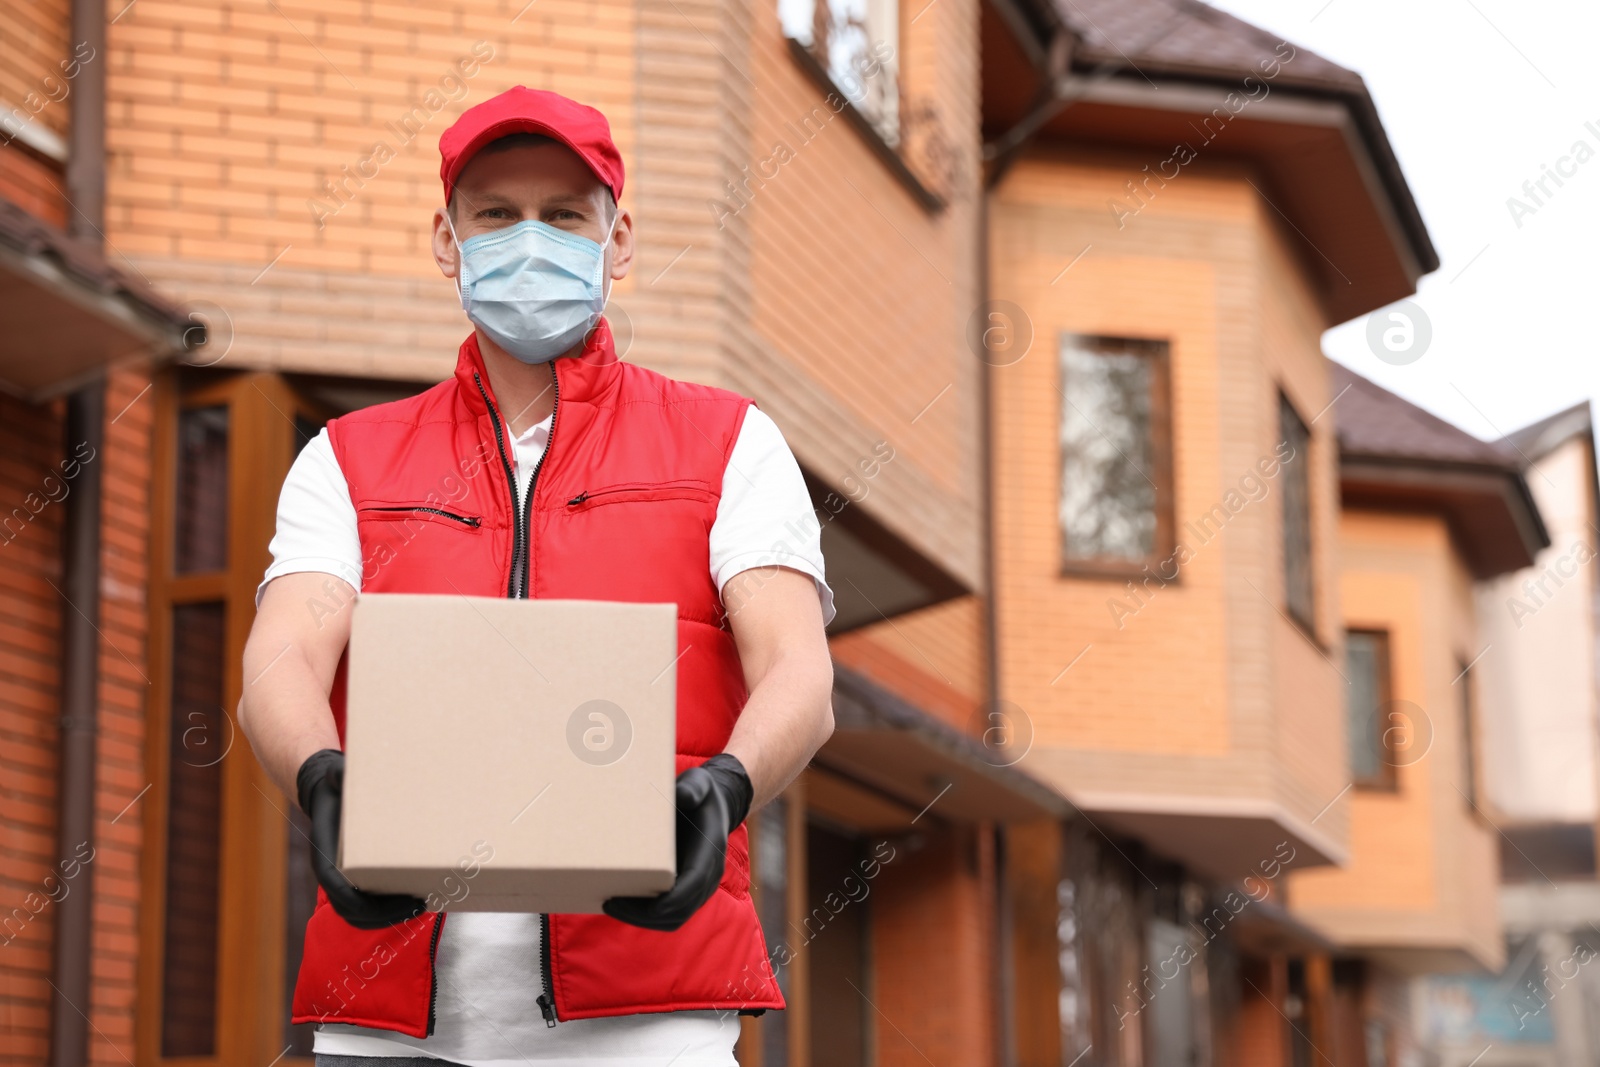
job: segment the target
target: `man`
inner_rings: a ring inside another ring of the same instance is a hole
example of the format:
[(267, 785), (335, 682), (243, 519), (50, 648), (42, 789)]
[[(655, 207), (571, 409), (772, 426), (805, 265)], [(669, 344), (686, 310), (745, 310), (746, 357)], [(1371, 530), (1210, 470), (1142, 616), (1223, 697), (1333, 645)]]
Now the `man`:
[[(440, 139), (445, 204), (434, 215), (432, 253), (475, 328), (461, 347), (454, 377), (416, 397), (339, 417), (300, 453), (282, 491), (270, 565), (245, 655), (241, 721), (265, 770), (310, 815), (319, 892), (294, 999), (294, 1021), (320, 1023), (314, 1051), (322, 1067), (401, 1067), (401, 1057), (470, 1065), (612, 1063), (728, 1067), (740, 1012), (783, 1007), (750, 897), (746, 814), (778, 794), (832, 732), (831, 667), (823, 629), (832, 612), (812, 509), (797, 465), (772, 421), (735, 394), (665, 378), (618, 360), (602, 313), (611, 282), (626, 277), (634, 254), (633, 218), (620, 205), (624, 170), (603, 115), (558, 95), (518, 87), (467, 111)], [(342, 663), (354, 597), (360, 591), (675, 602), (678, 606), (678, 881), (661, 897), (608, 900), (605, 915), (433, 914), (412, 897), (363, 893), (333, 867), (342, 781)]]

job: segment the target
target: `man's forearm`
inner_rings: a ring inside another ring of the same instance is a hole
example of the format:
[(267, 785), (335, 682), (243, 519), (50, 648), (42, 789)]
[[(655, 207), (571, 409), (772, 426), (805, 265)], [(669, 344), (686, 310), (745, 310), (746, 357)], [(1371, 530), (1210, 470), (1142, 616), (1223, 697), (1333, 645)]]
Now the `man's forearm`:
[(271, 779), (292, 799), (296, 796), (296, 774), (306, 758), (319, 749), (340, 747), (328, 698), (303, 655), (291, 646), (257, 681), (247, 684), (239, 706), (240, 722), (258, 758)]
[(337, 613), (313, 617), (301, 609), (308, 598), (320, 598), (329, 576), (313, 573), (294, 573), (277, 578), (268, 586), (244, 651), (243, 668), (244, 685), (238, 710), (240, 723), (258, 759), (271, 778), (291, 799), (296, 796), (296, 777), (303, 760), (320, 749), (340, 747), (328, 696), (340, 656), (349, 637), (349, 605), (354, 599), (354, 590), (339, 582), (346, 594)]
[(740, 760), (750, 777), (754, 788), (753, 811), (778, 795), (803, 769), (834, 730), (831, 702), (832, 670), (827, 657), (808, 653), (784, 656), (775, 661), (752, 692), (725, 749)]

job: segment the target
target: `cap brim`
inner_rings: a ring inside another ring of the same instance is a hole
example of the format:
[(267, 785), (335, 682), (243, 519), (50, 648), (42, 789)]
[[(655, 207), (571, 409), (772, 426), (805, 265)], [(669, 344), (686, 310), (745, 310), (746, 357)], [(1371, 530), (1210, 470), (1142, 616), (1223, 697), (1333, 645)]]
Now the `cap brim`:
[(592, 175), (616, 197), (616, 190), (600, 173), (594, 160), (559, 129), (541, 121), (521, 116), (500, 120), (474, 135), (456, 155), (445, 179), (447, 203), (453, 195), (458, 178), (474, 157), (486, 146), (496, 140), (518, 133), (531, 133), (546, 136), (560, 143), (576, 154), (590, 170)]

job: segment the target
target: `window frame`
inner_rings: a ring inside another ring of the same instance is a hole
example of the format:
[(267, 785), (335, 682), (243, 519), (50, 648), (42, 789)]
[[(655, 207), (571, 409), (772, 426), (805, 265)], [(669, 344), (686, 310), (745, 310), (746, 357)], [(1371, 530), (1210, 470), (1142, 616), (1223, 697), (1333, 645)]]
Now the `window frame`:
[[(896, 125), (900, 132), (901, 148), (891, 145), (868, 116), (852, 102), (842, 87), (838, 85), (823, 59), (809, 45), (785, 32), (780, 22), (779, 31), (792, 58), (804, 73), (828, 96), (837, 96), (840, 106), (837, 110), (851, 125), (890, 172), (906, 189), (924, 210), (931, 214), (941, 212), (949, 205), (948, 197), (933, 189), (911, 166), (902, 150), (905, 143), (907, 103), (904, 79), (899, 60), (904, 53), (906, 26), (904, 7), (896, 5), (895, 67), (897, 108)], [(820, 5), (830, 0), (814, 0)]]
[[(1304, 433), (1304, 450), (1297, 449), (1294, 458), (1283, 464), (1286, 476), (1283, 486), (1279, 511), (1279, 549), (1281, 556), (1280, 576), (1282, 581), (1284, 614), (1320, 649), (1324, 646), (1318, 636), (1317, 615), (1318, 608), (1315, 523), (1316, 509), (1311, 471), (1315, 440), (1311, 425), (1302, 415), (1287, 391), (1280, 387), (1277, 391), (1277, 426), (1279, 443), (1289, 443), (1284, 416), (1292, 417)], [(1303, 478), (1305, 507), (1305, 541), (1306, 601), (1304, 614), (1296, 603), (1291, 584), (1288, 508), (1290, 502), (1289, 479)], [(1303, 464), (1296, 472), (1286, 469), (1298, 462)]]
[[(278, 1062), (284, 1067), (311, 1067), (311, 1058), (283, 1055), (285, 963), (286, 849), (290, 825), (284, 814), (295, 801), (282, 795), (257, 762), (233, 715), (243, 686), (242, 650), (255, 610), (254, 592), (269, 560), (268, 545), (275, 522), (276, 492), (260, 493), (261, 485), (281, 485), (295, 454), (294, 414), (324, 415), (276, 373), (176, 370), (161, 373), (155, 381), (148, 600), (150, 695), (146, 713), (145, 759), (150, 785), (142, 804), (143, 834), (137, 976), (141, 994), (135, 1015), (137, 1063), (212, 1067), (241, 1062)], [(215, 1030), (210, 1056), (162, 1056), (162, 1044), (169, 760), (172, 726), (172, 607), (209, 601), (223, 603), (223, 709), (226, 734), (221, 765)], [(178, 420), (181, 410), (225, 405), (229, 418), (226, 566), (202, 573), (177, 574), (174, 558)]]
[[(769, 1063), (764, 1048), (765, 1030), (774, 1014), (740, 1017), (740, 1034), (735, 1051), (740, 1067), (781, 1067), (811, 1063), (810, 1028), (811, 1008), (809, 954), (803, 950), (792, 953), (787, 965), (789, 988), (785, 994), (787, 1031), (783, 1063)], [(788, 929), (795, 930), (806, 912), (808, 867), (805, 843), (808, 814), (805, 775), (795, 779), (781, 792), (785, 838), (785, 872), (784, 899), (778, 903)], [(751, 863), (751, 894), (759, 913), (769, 903), (763, 899), (769, 888), (759, 877), (757, 850), (764, 846), (760, 838), (764, 824), (757, 818), (747, 824)]]
[(1458, 704), (1458, 734), (1462, 748), (1460, 767), (1464, 788), (1459, 788), (1467, 810), (1474, 817), (1488, 819), (1482, 807), (1482, 798), (1479, 782), (1480, 763), (1477, 750), (1478, 732), (1478, 710), (1474, 683), (1476, 675), (1474, 662), (1468, 662), (1466, 657), (1457, 655), (1456, 660), (1458, 671), (1456, 682), (1462, 689)]
[[(1379, 757), (1379, 770), (1377, 775), (1369, 777), (1357, 777), (1352, 771), (1350, 775), (1354, 789), (1370, 792), (1396, 793), (1399, 787), (1397, 763), (1393, 758), (1395, 749), (1389, 744), (1389, 730), (1384, 721), (1384, 709), (1393, 703), (1393, 637), (1389, 628), (1378, 626), (1352, 626), (1345, 629), (1346, 665), (1348, 670), (1348, 649), (1350, 635), (1357, 634), (1377, 638), (1377, 676), (1375, 690), (1377, 701), (1374, 711), (1373, 727), (1376, 732), (1376, 746)], [(1348, 727), (1351, 718), (1347, 700), (1345, 710), (1345, 720)], [(1346, 769), (1350, 770), (1351, 764), (1347, 754)], [(1347, 738), (1348, 745), (1354, 738)]]
[[(1057, 392), (1060, 400), (1053, 426), (1056, 479), (1054, 489), (1055, 508), (1052, 513), (1056, 534), (1059, 577), (1068, 578), (1134, 579), (1154, 573), (1164, 586), (1181, 582), (1181, 569), (1174, 570), (1170, 578), (1159, 567), (1176, 553), (1174, 433), (1171, 394), (1171, 343), (1165, 339), (1136, 338), (1062, 331), (1058, 337), (1055, 360)], [(1156, 490), (1155, 510), (1156, 524), (1155, 546), (1150, 554), (1138, 562), (1110, 557), (1072, 557), (1067, 554), (1066, 537), (1060, 518), (1066, 459), (1060, 437), (1067, 406), (1064, 360), (1067, 344), (1075, 342), (1097, 347), (1108, 346), (1143, 355), (1151, 361), (1150, 433), (1151, 469), (1148, 475)]]

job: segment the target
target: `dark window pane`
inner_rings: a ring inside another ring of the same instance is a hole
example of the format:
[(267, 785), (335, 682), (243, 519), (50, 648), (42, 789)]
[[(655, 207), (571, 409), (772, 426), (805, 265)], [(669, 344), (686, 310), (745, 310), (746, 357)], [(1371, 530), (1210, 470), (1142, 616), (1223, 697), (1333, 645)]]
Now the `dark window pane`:
[(1200, 1058), (1196, 1038), (1193, 983), (1196, 971), (1187, 963), (1198, 955), (1192, 932), (1188, 927), (1158, 918), (1150, 919), (1146, 940), (1148, 973), (1158, 976), (1154, 991), (1148, 994), (1148, 1017), (1147, 1030), (1152, 1046), (1147, 1063), (1152, 1067), (1192, 1067)]
[(1071, 885), (1057, 888), (1062, 910), (1057, 938), (1062, 956), (1062, 990), (1063, 1064), (1081, 1056), (1079, 1067), (1092, 1063), (1110, 1065), (1141, 1062), (1143, 1018), (1137, 1014), (1146, 961), (1140, 892), (1134, 887), (1135, 870), (1086, 826), (1074, 823), (1065, 830), (1066, 870)]
[(311, 417), (302, 412), (297, 412), (294, 416), (293, 421), (296, 433), (294, 446), (296, 454), (319, 435), (325, 425), (323, 421)]
[(310, 820), (294, 802), (286, 806), (290, 823), (286, 851), (285, 961), (283, 999), (284, 1042), (288, 1047), (290, 1056), (311, 1056), (315, 1024), (308, 1023), (296, 1025), (290, 1022), (290, 1006), (302, 958), (306, 926), (315, 907), (317, 884), (310, 863)]
[(1478, 811), (1478, 807), (1475, 706), (1473, 690), (1474, 675), (1470, 664), (1458, 663), (1458, 676), (1455, 684), (1460, 692), (1460, 723), (1462, 754), (1461, 781), (1458, 788), (1464, 797), (1469, 810)]
[(1280, 438), (1291, 450), (1283, 466), (1283, 501), (1282, 532), (1286, 606), (1290, 615), (1309, 630), (1314, 630), (1313, 579), (1311, 548), (1309, 461), (1310, 432), (1287, 398), (1280, 394)]
[[(769, 804), (758, 813), (755, 844), (755, 875), (758, 887), (758, 910), (771, 964), (786, 1001), (791, 997), (790, 968), (780, 965), (788, 961), (792, 953), (788, 937), (787, 906), (788, 884), (788, 860), (787, 803), (780, 799)], [(788, 1012), (768, 1012), (760, 1018), (762, 1067), (788, 1067)]]
[(184, 410), (179, 414), (174, 521), (175, 527), (174, 568), (179, 575), (223, 570), (227, 567), (228, 455), (228, 408), (219, 406)]
[[(807, 914), (803, 920), (805, 951), (809, 954), (810, 1032), (813, 1063), (839, 1067), (862, 1067), (871, 1061), (867, 1047), (870, 1033), (867, 998), (872, 996), (868, 960), (868, 899), (848, 898), (849, 886), (859, 885), (867, 854), (860, 840), (812, 824), (807, 834)], [(840, 900), (847, 901), (836, 913), (829, 906), (837, 907)]]
[(898, 84), (895, 56), (899, 38), (898, 4), (891, 0), (779, 0), (778, 12), (785, 35), (806, 46), (834, 83), (888, 145), (897, 147), (900, 138)]
[(1061, 428), (1062, 472), (1060, 515), (1065, 559), (1072, 560), (1110, 560), (1140, 562), (1153, 555), (1157, 547), (1158, 523), (1153, 406), (1154, 358), (1129, 345), (1071, 337), (1064, 340), (1061, 356), (1063, 402)]
[(1498, 834), (1502, 882), (1509, 884), (1538, 883), (1546, 886), (1553, 881), (1593, 881), (1597, 872), (1595, 831), (1592, 823), (1548, 823), (1532, 825), (1502, 827)]
[(1380, 786), (1388, 784), (1389, 763), (1384, 742), (1386, 725), (1382, 720), (1382, 708), (1388, 698), (1388, 635), (1378, 632), (1350, 631), (1346, 639), (1347, 711), (1350, 771), (1352, 779), (1357, 785)]
[(219, 902), (220, 816), (222, 761), (231, 727), (222, 711), (225, 643), (224, 606), (219, 602), (175, 606), (172, 613), (172, 651), (166, 851), (161, 1045), (163, 1057), (214, 1055)]

